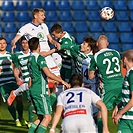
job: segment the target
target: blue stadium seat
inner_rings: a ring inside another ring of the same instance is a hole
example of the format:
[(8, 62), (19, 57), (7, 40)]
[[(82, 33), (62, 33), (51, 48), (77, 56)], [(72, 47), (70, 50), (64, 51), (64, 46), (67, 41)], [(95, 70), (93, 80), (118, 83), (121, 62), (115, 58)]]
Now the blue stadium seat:
[(72, 1), (72, 10), (84, 10), (85, 9), (84, 2), (81, 0), (79, 1)]
[(88, 14), (88, 20), (93, 21), (100, 21), (101, 19), (99, 11), (89, 11)]
[(29, 22), (31, 19), (28, 12), (26, 11), (21, 11), (17, 13), (17, 18), (16, 16), (17, 21), (22, 22)]
[(120, 32), (123, 31), (131, 31), (131, 26), (129, 21), (125, 21), (127, 22), (118, 22), (118, 29)]
[(133, 43), (133, 33), (131, 32), (126, 33), (128, 32), (126, 32), (122, 32), (124, 33), (120, 33), (120, 41), (123, 43)]
[(91, 0), (88, 1), (87, 0), (85, 6), (86, 4), (86, 10), (99, 10), (98, 4), (97, 1)]
[(108, 0), (104, 0), (100, 1), (100, 5), (99, 3), (100, 9), (101, 9), (105, 7), (109, 7), (112, 8), (113, 6), (112, 5), (112, 1)]
[(70, 5), (69, 1), (61, 0), (59, 1), (58, 2), (58, 10), (64, 10), (62, 11), (66, 10), (70, 10)]
[(75, 22), (75, 26), (73, 27), (75, 27), (75, 31), (78, 32), (88, 32), (88, 24), (84, 21), (77, 22), (79, 21)]
[(126, 43), (123, 43), (122, 46), (122, 50), (123, 52), (130, 49), (133, 49), (133, 43), (128, 43), (130, 44)]
[(8, 22), (4, 23), (4, 28), (3, 32), (10, 33), (11, 31), (11, 33), (15, 32), (16, 34), (17, 30), (16, 25), (14, 22)]
[(60, 11), (59, 14), (60, 12), (59, 19), (61, 21), (72, 21), (72, 15), (70, 11)]
[(48, 27), (48, 28), (50, 32), (51, 27), (56, 23), (58, 22), (56, 21), (52, 21), (54, 22), (48, 22), (46, 23)]
[(33, 10), (35, 8), (42, 8), (42, 2), (40, 1), (31, 1), (30, 4), (30, 10)]
[(116, 26), (115, 21), (107, 21), (109, 22), (105, 21), (104, 22), (103, 24), (105, 25), (103, 27), (105, 32), (116, 32), (117, 31), (117, 27)]
[(5, 11), (2, 16), (2, 20), (5, 22), (14, 22), (16, 20), (15, 17), (15, 13), (12, 11)]
[(90, 24), (89, 29), (90, 27), (90, 32), (102, 32), (103, 31), (101, 22), (97, 21), (98, 22), (93, 21), (93, 23), (91, 20)]
[(58, 15), (56, 11), (48, 11), (47, 13), (46, 11), (46, 16), (45, 20), (48, 21), (58, 21)]
[(129, 19), (127, 11), (115, 11), (115, 16), (117, 20), (121, 21), (122, 20), (126, 20), (124, 21), (128, 20), (129, 20)]
[(28, 22), (19, 22), (18, 25), (18, 29), (19, 29), (27, 23)]
[(107, 33), (106, 34), (107, 38), (108, 36), (108, 41), (111, 43), (119, 43), (119, 37), (117, 32), (109, 32)]
[(6, 51), (11, 52), (11, 45), (7, 43), (8, 44), (6, 48)]
[(4, 0), (2, 3), (1, 9), (4, 11), (13, 11), (14, 9), (14, 4), (12, 0), (8, 1), (10, 0)]
[(13, 38), (15, 37), (16, 33), (7, 33), (9, 34), (5, 34), (5, 36), (7, 44), (10, 44)]
[(108, 46), (108, 48), (118, 50), (116, 51), (121, 52), (121, 49), (119, 43), (114, 44), (110, 43)]
[(133, 20), (133, 10), (131, 11), (130, 12), (130, 19)]
[(0, 24), (0, 32), (2, 32), (2, 24)]
[(129, 0), (128, 3), (128, 8), (129, 10), (133, 10), (133, 1)]
[(100, 35), (103, 33), (101, 32), (92, 32), (91, 35), (96, 41)]
[(118, 1), (115, 0), (113, 6), (114, 4), (114, 10), (127, 10), (127, 4), (125, 0), (116, 0)]
[(51, 11), (56, 11), (57, 8), (56, 5), (55, 1), (45, 1), (44, 4), (44, 10), (45, 10), (48, 11), (46, 10)]
[(83, 11), (75, 11), (73, 15), (73, 19), (76, 21), (86, 21), (86, 13)]
[(61, 23), (63, 30), (63, 31), (67, 31), (69, 33), (70, 32), (74, 32), (74, 30), (73, 23), (71, 22), (63, 22)]
[(29, 9), (28, 4), (28, 2), (27, 1), (19, 0), (18, 2), (17, 0), (16, 6), (16, 10), (19, 11), (27, 11)]
[(76, 37), (76, 41), (79, 45), (80, 44), (83, 42), (83, 38), (89, 35), (88, 32), (85, 32), (81, 33), (77, 33)]

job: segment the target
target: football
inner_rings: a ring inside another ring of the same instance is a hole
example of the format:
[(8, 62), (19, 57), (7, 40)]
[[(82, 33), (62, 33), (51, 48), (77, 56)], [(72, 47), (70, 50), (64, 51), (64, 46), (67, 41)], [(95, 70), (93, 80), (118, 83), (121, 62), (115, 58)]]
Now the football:
[(114, 12), (112, 8), (108, 7), (105, 7), (101, 9), (100, 14), (101, 18), (103, 18), (105, 20), (109, 20), (113, 18), (114, 14)]

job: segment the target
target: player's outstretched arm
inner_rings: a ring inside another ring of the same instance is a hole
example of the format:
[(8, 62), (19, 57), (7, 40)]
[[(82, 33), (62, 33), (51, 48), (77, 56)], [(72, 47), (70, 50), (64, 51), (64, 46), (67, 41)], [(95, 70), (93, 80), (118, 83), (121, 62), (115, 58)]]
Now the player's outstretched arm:
[(12, 47), (16, 47), (16, 43), (21, 37), (21, 35), (17, 34), (16, 35), (12, 41), (11, 40), (11, 45)]
[(108, 114), (107, 109), (105, 105), (102, 100), (99, 100), (96, 104), (96, 105), (101, 111), (102, 120), (103, 124), (103, 133), (109, 133), (108, 126), (108, 117), (107, 119)]

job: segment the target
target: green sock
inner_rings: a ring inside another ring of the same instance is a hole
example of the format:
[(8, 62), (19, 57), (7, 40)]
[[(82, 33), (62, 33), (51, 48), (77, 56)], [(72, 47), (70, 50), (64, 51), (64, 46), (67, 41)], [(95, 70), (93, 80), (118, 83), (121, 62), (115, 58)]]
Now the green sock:
[(102, 118), (98, 118), (98, 125), (97, 123), (98, 127), (98, 133), (102, 133), (103, 127)]
[(16, 122), (17, 117), (16, 119), (16, 110), (14, 106), (15, 105), (10, 105), (12, 106), (8, 106), (8, 109), (11, 115)]
[(33, 104), (31, 104), (28, 109), (29, 120), (27, 121), (32, 122), (33, 122), (34, 115), (35, 114), (31, 111), (35, 109), (34, 108)]
[(16, 109), (18, 112), (18, 118), (21, 120), (23, 117), (23, 104), (16, 103), (18, 104), (16, 104)]
[(45, 133), (47, 128), (45, 126), (41, 125), (39, 125), (37, 131), (37, 133)]
[(33, 125), (31, 125), (29, 130), (28, 133), (34, 133), (37, 127), (38, 126), (34, 123), (31, 124)]

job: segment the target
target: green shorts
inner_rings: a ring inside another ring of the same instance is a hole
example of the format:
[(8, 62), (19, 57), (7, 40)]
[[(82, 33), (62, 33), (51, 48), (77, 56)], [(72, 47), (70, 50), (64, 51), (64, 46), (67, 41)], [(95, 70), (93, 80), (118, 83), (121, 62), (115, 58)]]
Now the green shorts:
[(116, 105), (121, 102), (121, 98), (122, 92), (121, 88), (117, 88), (117, 89), (110, 90), (105, 92), (102, 96), (102, 99), (106, 106), (108, 110), (112, 110), (115, 106)]
[(18, 87), (19, 86), (15, 83), (8, 83), (10, 84), (6, 84), (2, 86), (0, 86), (0, 91), (4, 102), (6, 102), (7, 99), (10, 94), (10, 93), (12, 90), (16, 90)]
[(133, 120), (130, 120), (120, 119), (118, 126), (118, 133), (133, 133)]
[(50, 98), (47, 94), (38, 94), (34, 95), (31, 95), (31, 99), (35, 108), (37, 115), (41, 115), (52, 114), (52, 108)]

